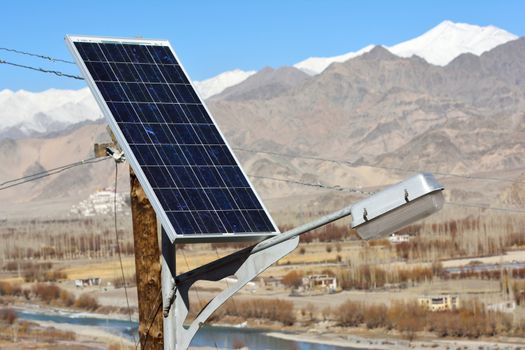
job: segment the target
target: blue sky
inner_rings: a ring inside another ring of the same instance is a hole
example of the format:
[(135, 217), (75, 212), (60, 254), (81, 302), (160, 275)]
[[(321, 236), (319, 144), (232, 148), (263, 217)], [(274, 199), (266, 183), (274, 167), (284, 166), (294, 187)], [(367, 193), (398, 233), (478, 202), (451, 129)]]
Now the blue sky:
[[(455, 1), (441, 0), (413, 1), (287, 0), (241, 1), (174, 1), (92, 0), (88, 1), (58, 0), (9, 0), (2, 3), (2, 14), (0, 24), (0, 46), (71, 59), (63, 41), (64, 34), (76, 34), (156, 38), (170, 40), (193, 80), (201, 80), (231, 69), (257, 70), (267, 66), (275, 67), (293, 64), (311, 56), (331, 56), (359, 49), (369, 44), (392, 45), (419, 35), (445, 20), (482, 25), (494, 25), (520, 36), (525, 36), (525, 0), (509, 1)], [(63, 88), (74, 89), (83, 87), (83, 82), (53, 76), (0, 64), (0, 89), (39, 91), (51, 88)], [(78, 74), (75, 66), (53, 63), (0, 51), (0, 59)]]

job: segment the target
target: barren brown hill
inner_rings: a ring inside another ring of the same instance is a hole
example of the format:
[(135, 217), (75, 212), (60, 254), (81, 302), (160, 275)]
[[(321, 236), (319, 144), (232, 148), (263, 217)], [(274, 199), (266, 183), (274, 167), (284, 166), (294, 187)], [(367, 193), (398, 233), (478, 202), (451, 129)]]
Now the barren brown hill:
[(211, 99), (238, 100), (269, 99), (281, 95), (293, 87), (301, 84), (309, 78), (307, 74), (293, 67), (284, 67), (276, 69), (267, 67), (247, 79), (241, 83), (228, 88), (223, 92), (218, 95), (211, 97)]
[(273, 151), (290, 149), (305, 154), (341, 159), (354, 159), (362, 157), (369, 163), (384, 165), (403, 165), (409, 168), (455, 171), (467, 173), (497, 169), (509, 169), (523, 166), (525, 162), (523, 145), (525, 108), (525, 38), (499, 46), (479, 57), (467, 54), (460, 56), (445, 67), (434, 66), (417, 57), (398, 58), (379, 46), (359, 57), (340, 64), (333, 64), (324, 72), (274, 98), (245, 101), (213, 100), (209, 105), (235, 144), (263, 145)]
[[(525, 37), (502, 45), (478, 57), (470, 54), (461, 55), (445, 67), (434, 66), (417, 57), (400, 58), (380, 47), (346, 62), (333, 64), (319, 75), (310, 77), (293, 68), (266, 69), (208, 101), (210, 108), (271, 211), (301, 210), (326, 211), (361, 195), (356, 190), (367, 191), (398, 180), (416, 171), (425, 171), (498, 177), (512, 180), (523, 174), (525, 162)], [(94, 142), (107, 138), (103, 124), (89, 124), (50, 137), (0, 140), (0, 182), (89, 157)], [(63, 199), (69, 205), (97, 189), (112, 185), (113, 165), (108, 162), (81, 168), (0, 193), (0, 199), (12, 203), (45, 202)], [(486, 204), (493, 203), (510, 184), (503, 182), (482, 182), (448, 176), (440, 176), (448, 187), (447, 198)], [(124, 170), (121, 189), (125, 190), (127, 183)], [(12, 208), (3, 209), (0, 216), (6, 215)], [(305, 155), (325, 159), (304, 159)], [(252, 152), (257, 150), (285, 155)], [(336, 187), (329, 192), (321, 187)]]

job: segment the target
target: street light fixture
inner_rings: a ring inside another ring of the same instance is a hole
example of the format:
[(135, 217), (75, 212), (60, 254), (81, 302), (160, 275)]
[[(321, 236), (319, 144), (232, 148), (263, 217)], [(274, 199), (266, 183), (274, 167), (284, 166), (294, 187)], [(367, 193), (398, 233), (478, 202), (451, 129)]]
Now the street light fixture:
[(438, 183), (432, 174), (424, 173), (414, 176), (397, 184), (390, 186), (379, 192), (353, 205), (351, 210), (352, 220), (352, 228), (356, 229), (359, 236), (363, 239), (372, 239), (384, 236), (427, 216), (439, 211), (442, 207), (444, 202), (442, 191), (444, 187)]

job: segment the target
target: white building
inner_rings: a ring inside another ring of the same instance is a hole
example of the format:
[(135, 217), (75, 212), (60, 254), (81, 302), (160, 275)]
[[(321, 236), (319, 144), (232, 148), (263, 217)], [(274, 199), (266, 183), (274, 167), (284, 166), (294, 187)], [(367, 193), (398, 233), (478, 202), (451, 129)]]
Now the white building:
[(423, 296), (418, 298), (418, 304), (423, 307), (433, 312), (439, 311), (454, 310), (458, 309), (460, 306), (460, 301), (458, 296), (454, 295), (450, 295), (445, 295)]
[(411, 236), (407, 234), (400, 234), (392, 233), (388, 238), (389, 242), (393, 244), (397, 244), (407, 242), (410, 240)]
[[(87, 217), (98, 215), (105, 215), (113, 213), (115, 194), (113, 188), (108, 188), (92, 194), (87, 198), (71, 208), (70, 213)], [(120, 193), (116, 193), (116, 212), (122, 212), (127, 205), (124, 196)]]
[(507, 313), (511, 313), (515, 310), (517, 305), (514, 301), (506, 301), (508, 302), (504, 302), (491, 304), (486, 305), (486, 309), (487, 311), (491, 311)]
[(303, 276), (302, 285), (305, 291), (323, 291), (329, 293), (335, 293), (337, 290), (337, 281), (336, 277), (327, 275), (309, 275), (304, 277)]
[(97, 277), (93, 277), (89, 278), (81, 279), (76, 279), (75, 282), (75, 286), (78, 288), (83, 288), (89, 286), (99, 286), (101, 283), (101, 278)]

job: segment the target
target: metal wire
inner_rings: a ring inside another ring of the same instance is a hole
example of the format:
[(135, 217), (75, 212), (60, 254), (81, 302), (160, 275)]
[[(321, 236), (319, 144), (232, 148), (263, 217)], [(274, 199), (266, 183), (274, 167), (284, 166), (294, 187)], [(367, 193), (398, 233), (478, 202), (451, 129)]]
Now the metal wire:
[(0, 184), (0, 191), (27, 183), (33, 181), (49, 176), (54, 175), (78, 166), (96, 163), (112, 158), (108, 156), (109, 157), (97, 158), (91, 158), (59, 167), (44, 171), (33, 174), (15, 179), (9, 180)]
[[(185, 253), (183, 248), (181, 251), (187, 267), (187, 270), (190, 271), (190, 267)], [(197, 297), (199, 305), (199, 307), (202, 307), (202, 301), (201, 299), (197, 288), (195, 288), (195, 293)], [(191, 305), (188, 306), (191, 307)]]
[[(114, 227), (116, 243), (119, 260), (121, 272), (124, 288), (126, 301), (128, 312), (130, 327), (131, 330), (133, 326), (132, 315), (129, 300), (126, 281), (125, 276), (122, 259), (120, 243), (118, 234), (117, 213), (117, 195), (118, 173), (118, 162), (115, 161), (115, 170), (114, 193), (114, 204), (113, 208), (114, 212)], [(139, 344), (137, 340), (134, 333), (132, 333), (133, 339), (135, 344)]]
[(252, 178), (265, 179), (290, 183), (292, 183), (305, 186), (314, 187), (325, 189), (328, 189), (336, 191), (345, 192), (349, 192), (367, 195), (372, 195), (376, 192), (364, 191), (359, 189), (353, 188), (345, 188), (338, 186), (333, 186), (325, 185), (321, 183), (312, 183), (304, 182), (296, 180), (277, 178), (257, 175), (249, 174), (247, 175)]
[(28, 56), (35, 57), (51, 61), (52, 62), (58, 62), (70, 64), (75, 64), (75, 62), (58, 58), (56, 58), (49, 56), (38, 54), (33, 53), (20, 50), (2, 47), (0, 47), (0, 50)]
[[(234, 150), (251, 153), (265, 154), (278, 156), (281, 157), (301, 159), (335, 163), (339, 165), (346, 165), (352, 167), (365, 166), (378, 169), (398, 171), (406, 173), (419, 173), (423, 170), (401, 168), (397, 167), (382, 166), (366, 163), (359, 162), (359, 163), (341, 160), (312, 156), (306, 156), (294, 154), (251, 149), (237, 147), (232, 149)], [(455, 177), (473, 180), (481, 180), (502, 182), (511, 183), (525, 183), (525, 180), (512, 180), (500, 178), (466, 175), (428, 170), (435, 175), (446, 177)]]
[[(230, 299), (233, 305), (235, 313), (238, 315), (239, 315), (239, 312), (236, 304), (234, 295), (232, 295)], [(219, 255), (217, 247), (215, 247), (215, 250), (217, 259), (220, 259), (220, 255)], [(226, 278), (224, 280), (228, 289), (230, 288), (230, 285)]]
[[(355, 190), (346, 188), (340, 187), (325, 186), (320, 184), (307, 183), (289, 179), (283, 179), (261, 176), (257, 176), (247, 175), (254, 178), (256, 178), (284, 182), (299, 185), (314, 187), (324, 190), (342, 191), (355, 192)], [(491, 207), (486, 205), (470, 203), (460, 202), (445, 201), (445, 204), (464, 207), (469, 207), (482, 209), (487, 210), (502, 211), (506, 212), (519, 213), (525, 213), (525, 209), (515, 208), (495, 207)], [(367, 193), (370, 194), (374, 194), (374, 192), (358, 192), (363, 194)]]
[(160, 289), (155, 302), (157, 306), (150, 315), (147, 320), (148, 327), (147, 328), (145, 334), (146, 335), (143, 343), (140, 343), (140, 335), (139, 336), (139, 340), (136, 344), (135, 349), (138, 349), (139, 342), (142, 348), (140, 349), (145, 350), (147, 344), (149, 332), (161, 308), (162, 304), (162, 289)]
[(61, 72), (62, 71), (44, 69), (44, 68), (30, 66), (12, 62), (6, 61), (2, 59), (0, 59), (0, 64), (4, 64), (13, 66), (21, 68), (27, 69), (44, 73), (53, 74), (60, 77), (64, 77), (79, 80), (83, 80), (85, 79), (80, 76), (74, 75)]

